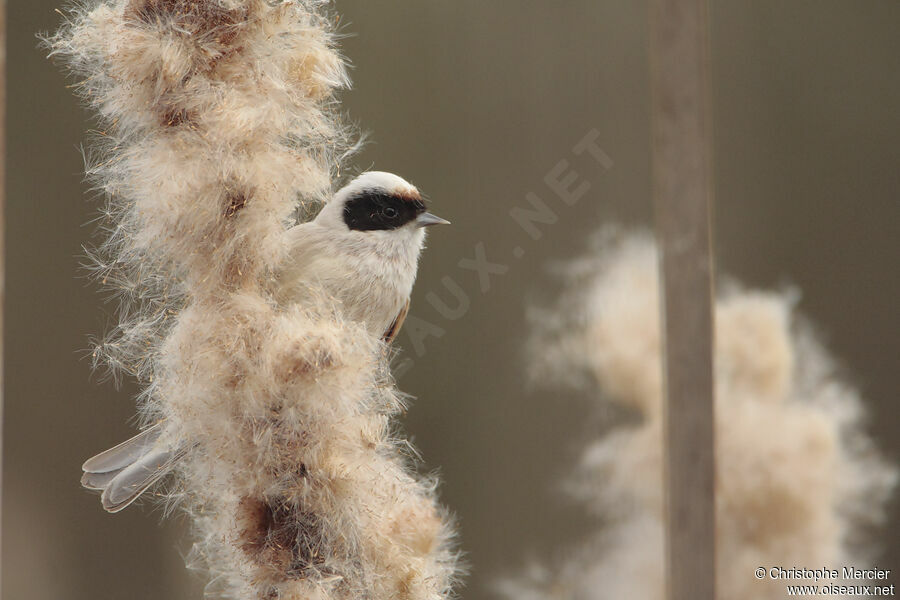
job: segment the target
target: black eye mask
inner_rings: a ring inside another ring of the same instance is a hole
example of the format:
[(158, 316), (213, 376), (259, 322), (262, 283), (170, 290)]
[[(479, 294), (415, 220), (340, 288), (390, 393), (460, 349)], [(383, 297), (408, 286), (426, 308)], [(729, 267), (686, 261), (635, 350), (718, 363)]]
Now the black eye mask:
[(410, 196), (390, 195), (382, 191), (364, 190), (348, 199), (343, 210), (343, 219), (350, 230), (359, 231), (386, 230), (396, 229), (414, 220), (426, 210), (424, 203), (418, 197)]

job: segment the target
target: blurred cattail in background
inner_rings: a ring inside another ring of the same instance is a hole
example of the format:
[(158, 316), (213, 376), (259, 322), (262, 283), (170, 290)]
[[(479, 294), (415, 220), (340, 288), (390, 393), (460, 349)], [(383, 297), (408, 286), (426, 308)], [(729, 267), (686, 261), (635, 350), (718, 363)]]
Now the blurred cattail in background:
[[(749, 291), (732, 282), (719, 293), (716, 304), (717, 572), (722, 600), (784, 598), (786, 580), (756, 579), (758, 567), (871, 568), (873, 527), (882, 522), (886, 503), (897, 480), (897, 471), (882, 460), (861, 426), (862, 404), (857, 391), (840, 376), (832, 358), (795, 311), (796, 293)], [(522, 577), (504, 580), (498, 587), (505, 597), (520, 599), (664, 598), (662, 403), (657, 251), (651, 236), (608, 229), (597, 235), (588, 255), (563, 269), (566, 291), (551, 310), (534, 310), (531, 356), (536, 381), (552, 381), (589, 390), (614, 418), (614, 425), (586, 448), (566, 486), (569, 493), (584, 503), (603, 524), (599, 533), (556, 565), (532, 565)]]
[(390, 422), (404, 405), (389, 373), (385, 345), (354, 323), (342, 322), (326, 298), (317, 306), (279, 306), (267, 291), (275, 268), (284, 258), (286, 228), (328, 196), (349, 140), (335, 109), (334, 91), (348, 85), (344, 62), (334, 47), (333, 20), (324, 13), (324, 3), (312, 0), (118, 0), (80, 4), (48, 45), (81, 78), (75, 87), (100, 118), (87, 174), (108, 200), (101, 224), (108, 238), (93, 254), (100, 278), (120, 293), (122, 307), (118, 329), (98, 345), (95, 356), (116, 371), (136, 377), (145, 387), (139, 404), (144, 424), (166, 421), (161, 441), (186, 452), (168, 499), (193, 515), (197, 538), (192, 559), (212, 572), (211, 592), (234, 598), (442, 598), (449, 592), (456, 568), (448, 520), (434, 499), (434, 482), (414, 476)]

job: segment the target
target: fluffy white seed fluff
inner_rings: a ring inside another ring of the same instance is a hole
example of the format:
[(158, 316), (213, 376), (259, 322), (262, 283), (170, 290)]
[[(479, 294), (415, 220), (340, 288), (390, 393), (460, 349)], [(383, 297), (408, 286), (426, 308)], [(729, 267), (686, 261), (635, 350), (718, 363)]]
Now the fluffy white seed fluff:
[[(857, 392), (839, 377), (831, 358), (795, 313), (795, 297), (790, 293), (758, 292), (731, 285), (719, 294), (716, 303), (716, 377), (718, 577), (723, 600), (759, 600), (784, 598), (786, 584), (810, 582), (760, 581), (753, 575), (757, 567), (779, 565), (814, 568), (847, 566), (872, 567), (871, 544), (863, 547), (864, 533), (883, 519), (886, 501), (897, 480), (897, 470), (883, 462), (860, 426), (861, 401)], [(571, 551), (569, 559), (550, 566), (533, 566), (521, 578), (505, 580), (500, 586), (507, 597), (521, 599), (663, 599), (663, 519), (660, 349), (657, 252), (651, 236), (607, 230), (598, 236), (588, 256), (569, 265), (563, 278), (567, 289), (551, 311), (536, 310), (532, 346), (536, 378), (579, 385), (597, 395), (599, 405), (622, 415), (624, 423), (613, 427), (586, 448), (567, 488), (606, 524), (590, 543)]]
[(271, 277), (284, 258), (286, 230), (301, 209), (327, 199), (347, 138), (335, 111), (334, 91), (348, 84), (344, 62), (335, 49), (332, 22), (321, 2), (310, 0), (91, 0), (80, 5), (47, 44), (79, 77), (77, 89), (100, 120), (88, 174), (107, 200), (102, 225), (108, 236), (94, 256), (102, 280), (122, 294), (121, 320), (116, 331), (97, 348), (97, 359), (138, 378), (146, 386), (140, 407), (147, 423), (167, 418), (166, 437), (188, 449), (172, 495), (193, 517), (198, 538), (192, 559), (212, 572), (211, 592), (234, 599), (304, 599), (399, 598), (436, 600), (448, 595), (456, 568), (447, 516), (435, 501), (434, 482), (413, 476), (390, 421), (404, 407), (388, 371), (385, 345), (360, 325), (335, 315), (328, 305), (286, 305), (269, 296)]

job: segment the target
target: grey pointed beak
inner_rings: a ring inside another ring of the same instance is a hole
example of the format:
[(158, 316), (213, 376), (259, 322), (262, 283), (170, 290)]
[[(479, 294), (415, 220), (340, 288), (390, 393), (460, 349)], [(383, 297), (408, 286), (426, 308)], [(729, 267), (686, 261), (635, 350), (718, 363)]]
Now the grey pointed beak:
[(417, 217), (416, 221), (417, 227), (425, 227), (435, 225), (448, 225), (451, 223), (449, 221), (427, 212), (425, 212)]

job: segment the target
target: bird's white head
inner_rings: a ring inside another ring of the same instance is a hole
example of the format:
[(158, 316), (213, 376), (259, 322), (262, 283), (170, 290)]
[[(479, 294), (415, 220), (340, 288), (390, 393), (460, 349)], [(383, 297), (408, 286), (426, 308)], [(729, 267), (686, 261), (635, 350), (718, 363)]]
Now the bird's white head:
[(423, 237), (423, 227), (449, 222), (428, 212), (417, 188), (399, 176), (387, 172), (371, 171), (360, 175), (338, 191), (316, 218), (316, 222), (322, 225), (346, 231), (378, 236), (402, 234), (400, 237)]

